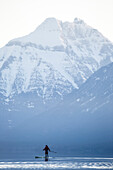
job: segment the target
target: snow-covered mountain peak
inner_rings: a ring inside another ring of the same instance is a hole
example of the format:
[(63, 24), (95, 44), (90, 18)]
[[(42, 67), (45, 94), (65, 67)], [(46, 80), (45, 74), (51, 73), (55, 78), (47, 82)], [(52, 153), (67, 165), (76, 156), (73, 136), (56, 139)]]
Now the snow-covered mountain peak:
[(91, 74), (101, 67), (110, 63), (113, 59), (113, 44), (109, 41), (100, 33), (96, 30), (86, 24), (81, 20), (76, 18), (73, 22), (63, 22), (58, 20), (54, 18), (47, 18), (35, 31), (26, 36), (12, 40), (4, 47), (0, 51), (0, 85), (1, 93), (6, 96), (9, 96), (13, 93), (19, 93), (23, 92), (34, 91), (40, 96), (47, 99), (57, 94), (61, 96), (70, 92), (74, 88), (78, 89), (81, 84), (88, 79)]

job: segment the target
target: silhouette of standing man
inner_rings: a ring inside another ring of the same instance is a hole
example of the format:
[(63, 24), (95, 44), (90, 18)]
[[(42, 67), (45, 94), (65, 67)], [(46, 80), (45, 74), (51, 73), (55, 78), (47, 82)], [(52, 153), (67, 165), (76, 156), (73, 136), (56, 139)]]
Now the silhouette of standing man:
[(43, 148), (43, 152), (45, 149), (45, 161), (48, 161), (48, 151), (50, 151), (50, 148), (46, 145), (44, 149)]

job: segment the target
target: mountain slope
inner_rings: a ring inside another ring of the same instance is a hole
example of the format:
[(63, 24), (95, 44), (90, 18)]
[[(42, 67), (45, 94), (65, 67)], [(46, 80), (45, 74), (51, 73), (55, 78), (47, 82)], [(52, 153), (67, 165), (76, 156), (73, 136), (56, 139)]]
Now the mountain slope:
[[(107, 107), (107, 109), (113, 111), (113, 106), (112, 108), (113, 100), (113, 67), (113, 63), (112, 63), (108, 65), (104, 67), (103, 67), (97, 71), (81, 86), (79, 90), (76, 94), (74, 99), (75, 101), (76, 102), (74, 104), (74, 100), (72, 104), (73, 105), (76, 103), (80, 103), (79, 104), (83, 113), (88, 112), (92, 114), (96, 113), (94, 112), (99, 112), (100, 109), (104, 114), (105, 110), (103, 109), (102, 111), (101, 108)], [(72, 97), (71, 95), (71, 99), (72, 101)]]

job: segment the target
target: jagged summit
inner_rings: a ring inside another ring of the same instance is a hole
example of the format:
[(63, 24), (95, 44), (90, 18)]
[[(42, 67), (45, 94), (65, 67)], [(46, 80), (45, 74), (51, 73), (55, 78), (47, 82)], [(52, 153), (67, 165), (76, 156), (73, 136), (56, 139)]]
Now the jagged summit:
[(48, 46), (52, 47), (57, 46), (64, 46), (64, 49), (69, 43), (70, 38), (76, 42), (78, 38), (83, 38), (85, 39), (89, 37), (92, 37), (92, 39), (97, 39), (101, 41), (107, 41), (99, 32), (86, 24), (85, 23), (83, 20), (76, 18), (75, 17), (74, 22), (65, 22), (63, 23), (62, 21), (58, 20), (55, 18), (47, 18), (41, 25), (36, 28), (36, 30), (29, 34), (29, 35), (11, 40), (8, 44), (8, 45), (15, 44), (13, 43), (18, 44), (19, 41), (22, 45), (25, 45), (27, 43), (33, 43), (37, 45), (41, 45), (44, 47)]

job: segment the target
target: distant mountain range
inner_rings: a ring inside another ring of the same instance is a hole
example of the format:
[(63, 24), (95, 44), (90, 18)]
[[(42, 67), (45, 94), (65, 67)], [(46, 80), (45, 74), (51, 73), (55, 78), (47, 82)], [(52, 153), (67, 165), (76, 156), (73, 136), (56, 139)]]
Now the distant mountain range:
[[(0, 49), (0, 129), (1, 127), (0, 133), (3, 137), (1, 140), (36, 140), (40, 142), (45, 141), (50, 141), (62, 143), (65, 141), (70, 144), (86, 142), (113, 141), (113, 127), (112, 123), (113, 117), (113, 62), (113, 44), (99, 32), (86, 24), (82, 20), (75, 18), (73, 23), (59, 21), (54, 18), (48, 18), (33, 32), (26, 36), (12, 40), (4, 47)], [(48, 139), (44, 137), (48, 135)]]

